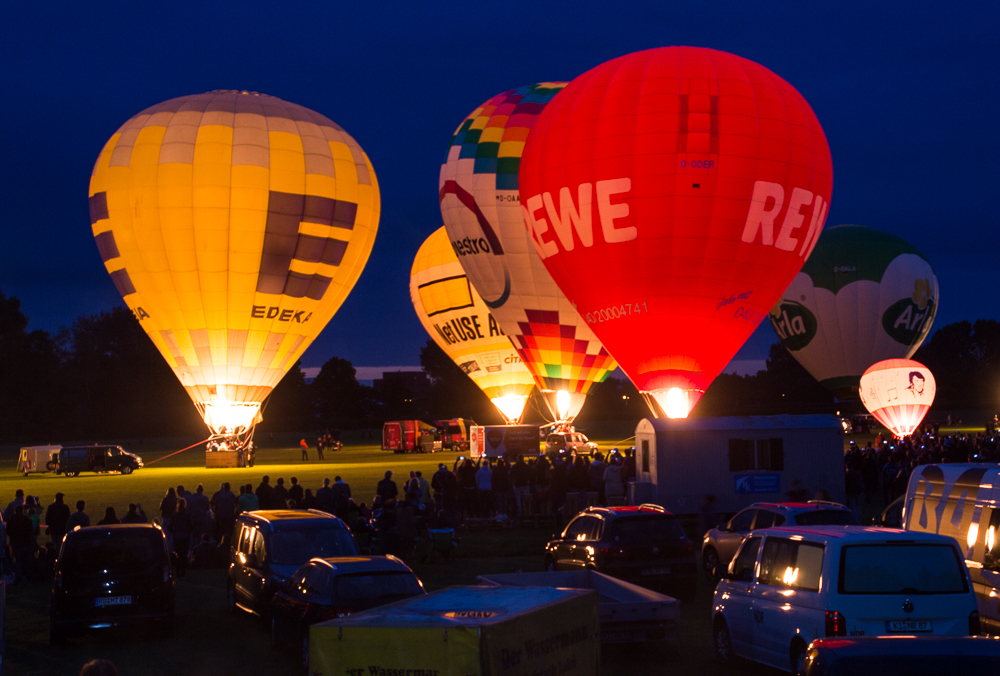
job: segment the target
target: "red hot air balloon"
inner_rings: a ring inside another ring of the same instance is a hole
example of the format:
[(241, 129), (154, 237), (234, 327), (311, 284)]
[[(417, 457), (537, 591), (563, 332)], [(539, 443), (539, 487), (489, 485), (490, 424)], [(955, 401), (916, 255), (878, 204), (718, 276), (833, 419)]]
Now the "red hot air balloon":
[(634, 53), (609, 61), (577, 77), (545, 108), (528, 137), (520, 167), (520, 198), (527, 227), (547, 270), (659, 416), (686, 417), (708, 386), (769, 312), (803, 264), (822, 230), (832, 189), (832, 163), (825, 135), (809, 104), (790, 84), (759, 64), (731, 54), (703, 48), (669, 47)]
[(867, 369), (860, 379), (860, 391), (862, 402), (871, 414), (897, 437), (902, 438), (911, 434), (919, 426), (933, 402), (936, 392), (936, 382), (930, 370), (921, 363), (908, 359), (891, 359), (878, 362)]

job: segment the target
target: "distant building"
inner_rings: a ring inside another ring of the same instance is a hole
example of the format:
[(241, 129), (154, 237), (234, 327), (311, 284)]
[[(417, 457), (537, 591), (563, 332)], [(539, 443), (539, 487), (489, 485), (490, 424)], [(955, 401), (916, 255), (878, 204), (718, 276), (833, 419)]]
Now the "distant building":
[(431, 382), (429, 378), (422, 370), (416, 371), (386, 371), (382, 373), (382, 378), (373, 380), (372, 385), (378, 397), (388, 387), (407, 390), (413, 399), (422, 399), (430, 394)]

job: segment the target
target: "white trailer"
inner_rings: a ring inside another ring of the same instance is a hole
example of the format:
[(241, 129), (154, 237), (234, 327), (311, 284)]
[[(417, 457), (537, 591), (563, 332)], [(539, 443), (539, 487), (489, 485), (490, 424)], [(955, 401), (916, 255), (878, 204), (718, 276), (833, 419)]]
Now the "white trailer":
[(657, 503), (676, 514), (698, 514), (705, 495), (712, 494), (718, 499), (713, 510), (719, 513), (733, 513), (756, 502), (788, 501), (788, 492), (799, 481), (811, 500), (820, 489), (825, 490), (833, 501), (845, 502), (843, 428), (840, 421), (832, 415), (779, 415), (773, 416), (672, 419), (642, 419), (636, 427), (636, 484), (632, 489), (642, 500)]
[(58, 454), (62, 447), (61, 445), (49, 445), (47, 446), (21, 447), (17, 467), (17, 471), (26, 476), (30, 473), (37, 472), (53, 472), (58, 464)]

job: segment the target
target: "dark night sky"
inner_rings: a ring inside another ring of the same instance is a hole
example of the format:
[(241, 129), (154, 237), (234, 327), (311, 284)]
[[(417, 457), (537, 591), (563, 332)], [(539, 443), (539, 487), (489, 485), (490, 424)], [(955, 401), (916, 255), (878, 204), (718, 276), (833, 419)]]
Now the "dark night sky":
[[(953, 6), (935, 2), (605, 2), (402, 3), (394, 2), (326, 2), (16, 3), (4, 6), (0, 26), (3, 83), (2, 244), (0, 248), (0, 292), (20, 298), (31, 326), (53, 332), (80, 316), (122, 304), (102, 264), (90, 233), (86, 196), (92, 165), (104, 142), (125, 120), (146, 107), (172, 97), (218, 89), (247, 89), (268, 93), (322, 112), (350, 132), (370, 156), (382, 189), (382, 219), (372, 256), (354, 291), (302, 361), (314, 367), (336, 355), (360, 365), (416, 365), (426, 336), (412, 309), (408, 291), (409, 268), (419, 244), (442, 223), (437, 200), (438, 172), (453, 130), (471, 110), (496, 93), (536, 81), (567, 80), (610, 58), (645, 48), (681, 44), (727, 50), (763, 64), (793, 84), (811, 104), (827, 134), (834, 160), (834, 190), (827, 224), (859, 223), (894, 233), (915, 244), (935, 266), (943, 296), (936, 327), (961, 319), (1000, 318), (997, 288), (1000, 116), (1000, 10), (995, 2), (969, 2)], [(775, 336), (766, 321), (739, 356), (762, 359)]]

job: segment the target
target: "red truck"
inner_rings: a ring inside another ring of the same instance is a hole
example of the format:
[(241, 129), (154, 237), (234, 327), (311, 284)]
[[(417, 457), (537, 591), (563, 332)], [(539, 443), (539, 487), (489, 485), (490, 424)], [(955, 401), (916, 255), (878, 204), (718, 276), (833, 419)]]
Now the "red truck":
[(467, 419), (457, 418), (455, 419), (436, 420), (435, 423), (441, 436), (442, 446), (444, 450), (456, 451), (468, 451), (470, 447), (470, 437), (469, 436), (471, 427), (476, 425), (475, 420)]
[(435, 427), (419, 420), (387, 421), (383, 425), (382, 450), (390, 450), (396, 453), (419, 452), (431, 452), (440, 451), (442, 446), (440, 437)]

